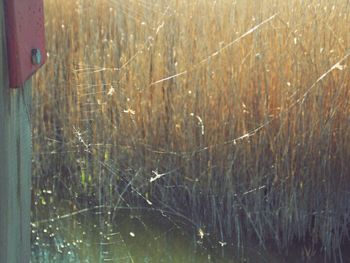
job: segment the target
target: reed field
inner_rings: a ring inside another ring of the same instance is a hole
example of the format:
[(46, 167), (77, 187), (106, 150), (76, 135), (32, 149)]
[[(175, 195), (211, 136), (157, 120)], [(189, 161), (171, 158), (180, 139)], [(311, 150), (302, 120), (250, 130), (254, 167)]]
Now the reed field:
[(255, 240), (263, 248), (275, 247), (286, 255), (295, 244), (302, 244), (300, 253), (305, 259), (322, 252), (326, 261), (336, 262), (344, 260), (341, 248), (350, 238), (350, 2), (346, 0), (235, 0), (168, 0), (79, 0), (73, 1), (45, 0), (48, 61), (34, 81), (33, 98), (33, 204), (48, 203), (50, 198), (62, 200), (74, 208), (102, 205), (117, 213), (119, 207), (154, 209), (204, 236), (241, 247), (248, 240)]

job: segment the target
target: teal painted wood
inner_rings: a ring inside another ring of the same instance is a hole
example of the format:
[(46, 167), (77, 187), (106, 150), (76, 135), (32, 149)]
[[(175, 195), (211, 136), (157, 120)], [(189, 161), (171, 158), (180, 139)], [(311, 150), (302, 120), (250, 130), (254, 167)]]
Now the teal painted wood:
[(30, 259), (30, 210), (31, 196), (30, 192), (31, 180), (31, 123), (30, 116), (31, 94), (31, 81), (27, 81), (24, 88), (16, 89), (10, 89), (8, 86), (8, 78), (6, 62), (6, 49), (4, 35), (4, 27), (3, 0), (0, 0), (0, 97), (0, 263), (15, 263), (19, 262), (28, 263)]

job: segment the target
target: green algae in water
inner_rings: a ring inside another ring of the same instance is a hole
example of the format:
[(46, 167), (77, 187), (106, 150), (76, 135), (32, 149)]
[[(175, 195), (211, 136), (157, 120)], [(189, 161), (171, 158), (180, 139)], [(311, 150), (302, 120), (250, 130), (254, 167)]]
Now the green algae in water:
[[(302, 262), (302, 258), (295, 253), (290, 253), (288, 257), (283, 257), (272, 251), (264, 252), (256, 246), (245, 246), (242, 253), (238, 251), (233, 243), (216, 240), (206, 233), (204, 228), (199, 231), (189, 231), (190, 227), (185, 226), (180, 222), (159, 212), (139, 211), (132, 209), (128, 212), (119, 212), (115, 218), (107, 211), (91, 211), (87, 210), (83, 213), (66, 213), (62, 211), (54, 213), (67, 215), (57, 220), (57, 216), (51, 216), (46, 213), (41, 216), (54, 219), (41, 221), (32, 224), (32, 263), (81, 263), (89, 262), (96, 263), (108, 262), (125, 263), (212, 263), (216, 262), (225, 263), (245, 263), (254, 262), (265, 263)], [(319, 259), (315, 261), (307, 262), (323, 262)]]
[(32, 263), (67, 262), (118, 262), (122, 263), (157, 262), (175, 263), (194, 262), (233, 262), (232, 259), (226, 259), (220, 251), (214, 251), (205, 247), (201, 238), (193, 235), (193, 233), (188, 233), (179, 225), (175, 222), (166, 222), (167, 220), (153, 213), (136, 214), (124, 213), (118, 215), (116, 219), (112, 222), (108, 214), (90, 212), (85, 214), (33, 225), (32, 236)]

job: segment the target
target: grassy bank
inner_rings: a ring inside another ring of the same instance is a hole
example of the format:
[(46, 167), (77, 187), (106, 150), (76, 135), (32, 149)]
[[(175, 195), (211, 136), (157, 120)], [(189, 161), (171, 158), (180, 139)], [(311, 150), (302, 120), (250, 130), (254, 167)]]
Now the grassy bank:
[(87, 0), (67, 1), (45, 0), (48, 62), (37, 77), (33, 96), (34, 202), (43, 202), (48, 190), (59, 197), (81, 205), (92, 201), (112, 207), (142, 205), (146, 207), (160, 209), (184, 218), (198, 228), (222, 241), (241, 245), (247, 237), (254, 238), (263, 246), (274, 244), (284, 252), (295, 242), (305, 242), (304, 255), (309, 257), (317, 247), (329, 258), (340, 259), (340, 244), (347, 239), (350, 216), (350, 118), (350, 72), (349, 67), (350, 55), (350, 7), (347, 0), (315, 1), (240, 0), (196, 1)]

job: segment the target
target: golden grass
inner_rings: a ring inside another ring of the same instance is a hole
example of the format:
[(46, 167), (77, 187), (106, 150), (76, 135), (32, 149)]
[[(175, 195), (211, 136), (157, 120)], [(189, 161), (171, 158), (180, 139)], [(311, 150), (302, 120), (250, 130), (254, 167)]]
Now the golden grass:
[(272, 241), (284, 250), (297, 241), (302, 241), (311, 246), (321, 246), (327, 256), (339, 257), (340, 244), (348, 237), (350, 209), (349, 197), (350, 155), (350, 71), (348, 66), (350, 50), (350, 6), (347, 0), (278, 1), (274, 0), (200, 1), (84, 0), (70, 1), (46, 0), (46, 7), (48, 62), (37, 77), (33, 97), (34, 156), (35, 168), (34, 188), (49, 187), (63, 195), (97, 195), (100, 201), (113, 205), (123, 192), (125, 200), (156, 206), (185, 216), (197, 225), (205, 225), (207, 230), (221, 240), (236, 239), (238, 246), (247, 236), (256, 237), (262, 246)]

